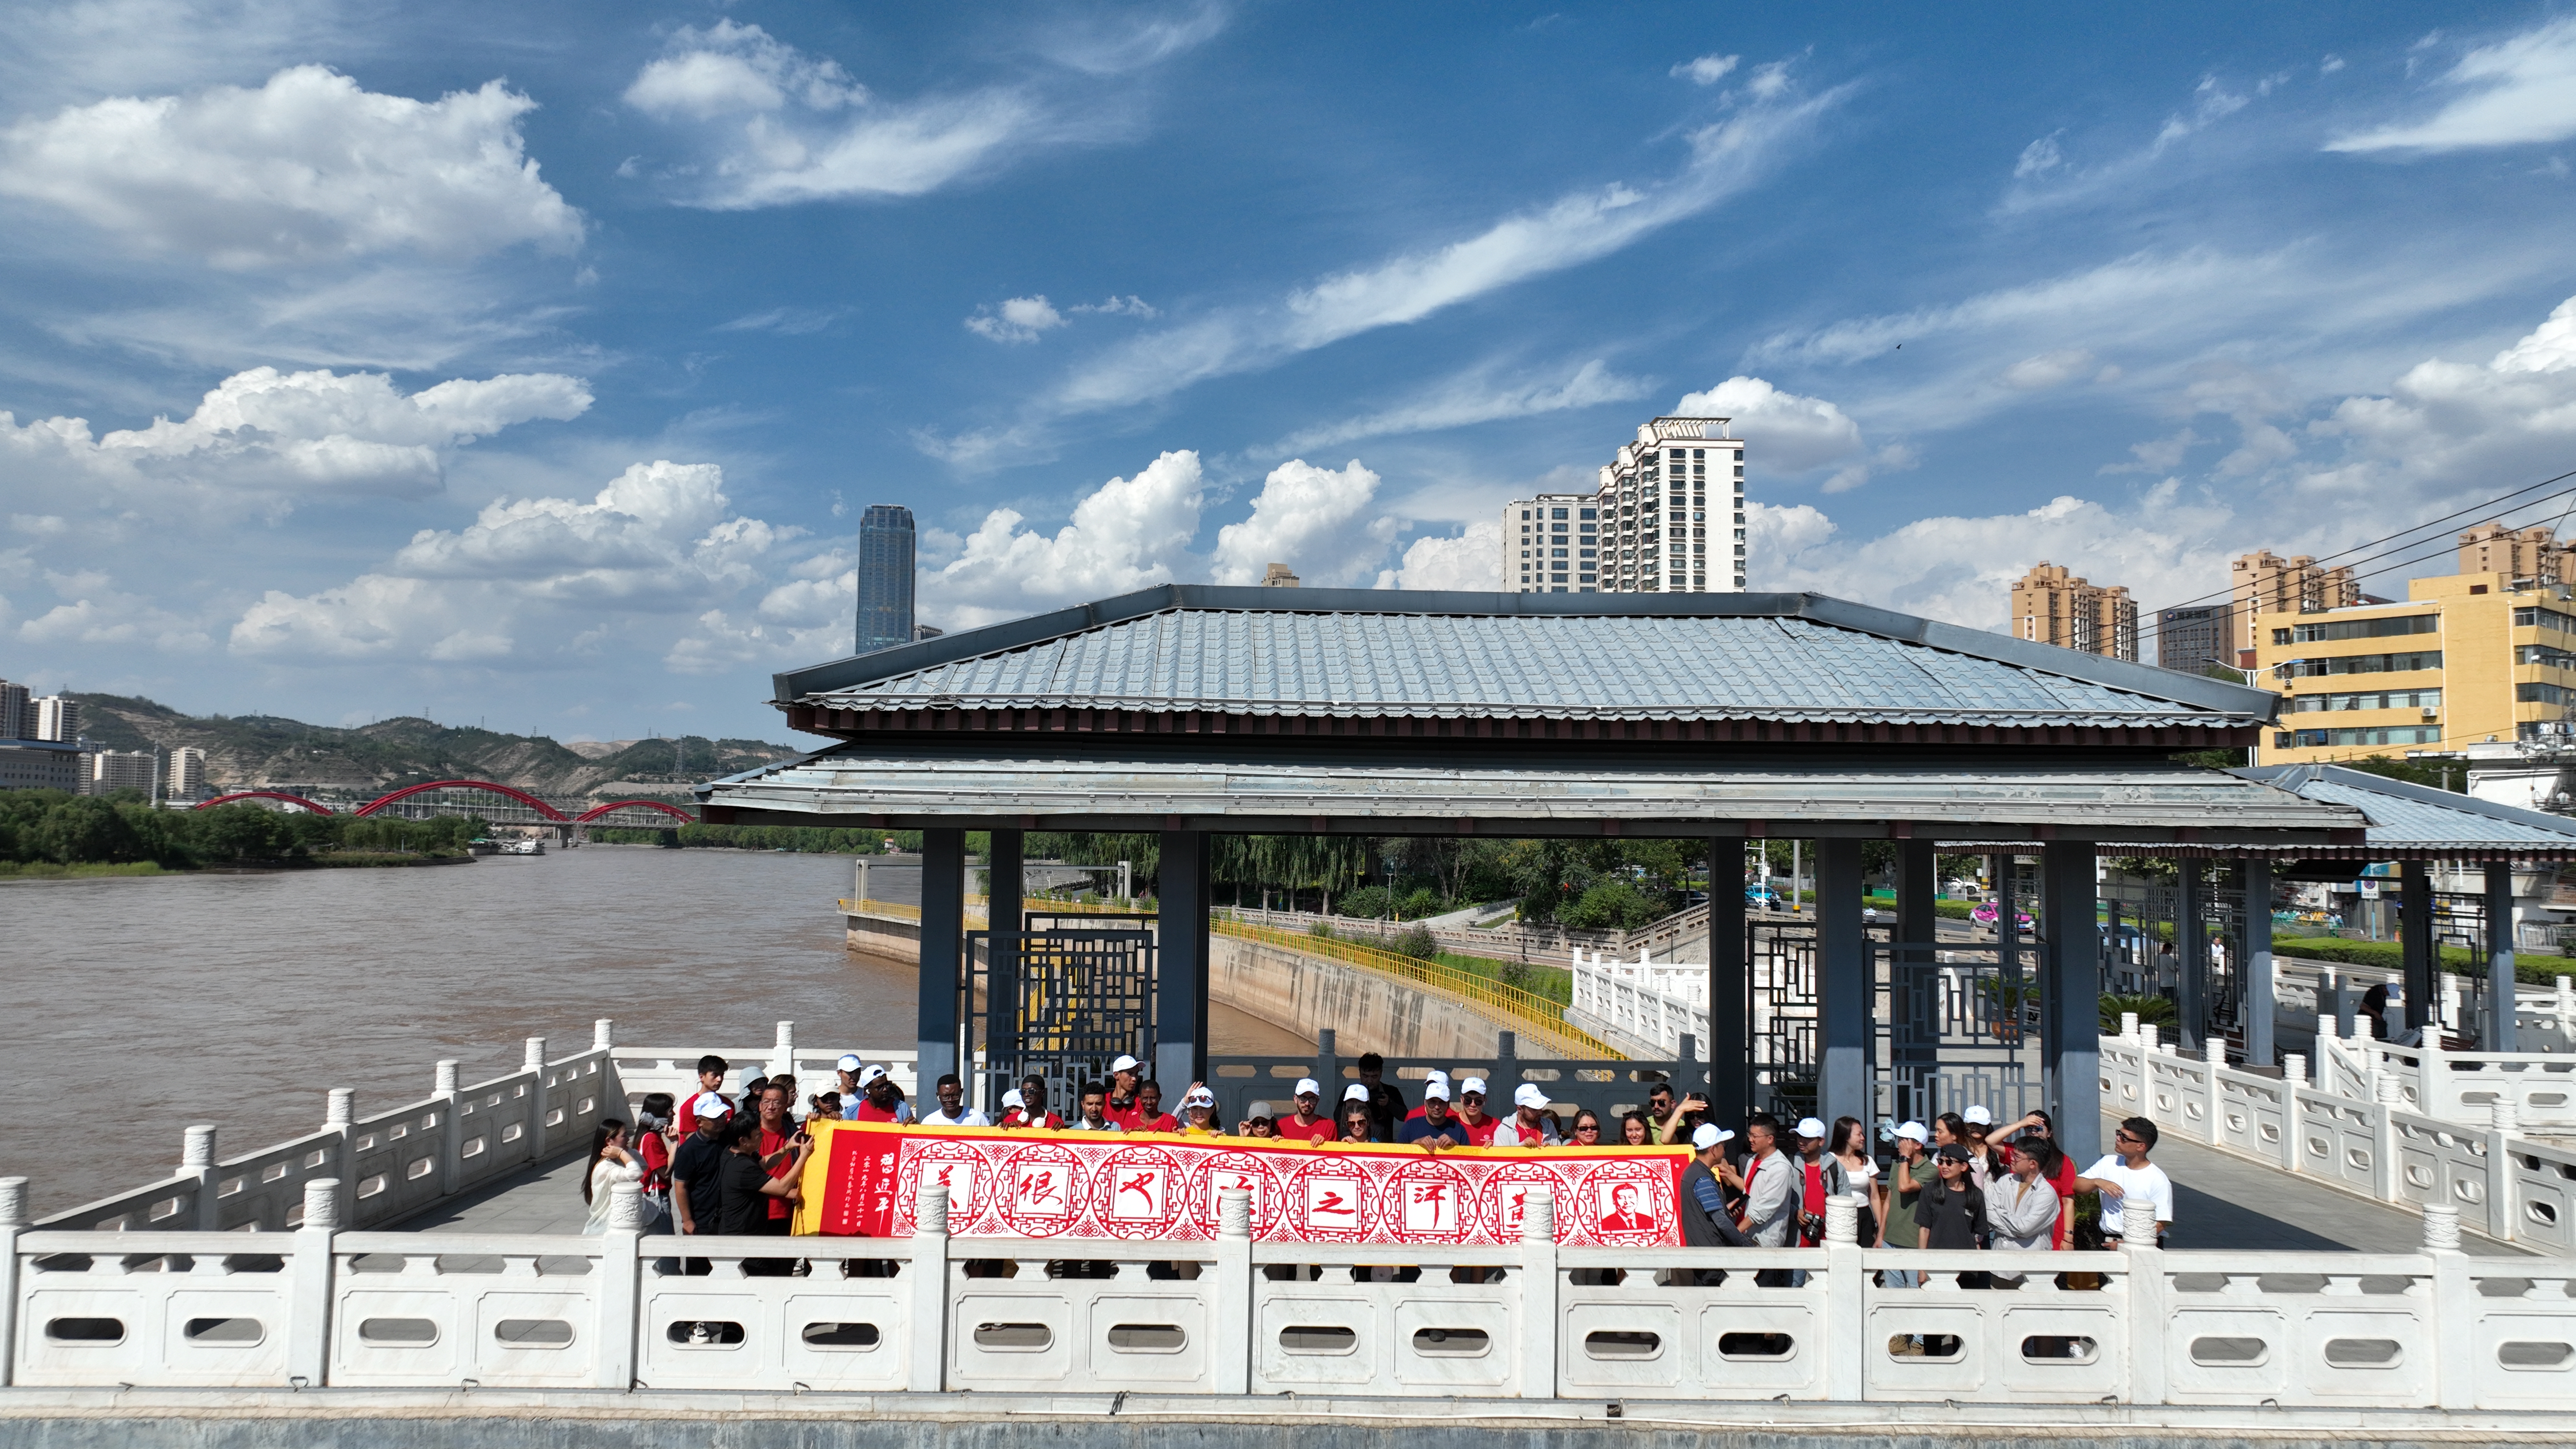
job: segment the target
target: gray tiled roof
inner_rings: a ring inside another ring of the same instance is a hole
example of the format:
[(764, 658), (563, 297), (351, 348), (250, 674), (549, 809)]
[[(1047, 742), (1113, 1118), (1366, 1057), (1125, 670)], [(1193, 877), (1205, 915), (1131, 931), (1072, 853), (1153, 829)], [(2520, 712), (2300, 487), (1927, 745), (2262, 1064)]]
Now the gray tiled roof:
[[(1401, 594), (1380, 596), (1382, 612), (1172, 608), (802, 695), (802, 702), (843, 710), (1074, 708), (1355, 716), (1759, 720), (2108, 728), (2187, 726), (2229, 728), (2262, 722), (2268, 712), (2250, 691), (2231, 709), (2084, 678), (2115, 662), (2061, 650), (2066, 672), (1779, 612), (1722, 616), (1399, 612)], [(2207, 681), (2124, 665), (2133, 679), (2207, 697)], [(2020, 641), (1950, 629), (2005, 651)]]
[(2443, 852), (2487, 855), (2576, 853), (2576, 821), (2341, 767), (2326, 765), (2292, 765), (2239, 770), (2232, 773), (2294, 792), (2308, 801), (2357, 808), (2368, 818), (2367, 845), (2356, 852), (2385, 851), (2392, 855), (2437, 855)]

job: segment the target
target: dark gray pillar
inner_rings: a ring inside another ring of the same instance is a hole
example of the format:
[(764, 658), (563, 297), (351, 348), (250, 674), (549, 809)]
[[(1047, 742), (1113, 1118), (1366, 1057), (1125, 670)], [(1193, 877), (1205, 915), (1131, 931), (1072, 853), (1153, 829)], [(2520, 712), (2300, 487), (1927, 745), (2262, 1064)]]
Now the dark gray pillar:
[(1198, 832), (1167, 831), (1160, 834), (1154, 1075), (1163, 1085), (1166, 1098), (1173, 1100), (1191, 1081), (1202, 1080), (1204, 1032), (1200, 1004), (1204, 997), (1206, 966), (1206, 838)]
[(2079, 1163), (2090, 1164), (2100, 1153), (2099, 993), (2101, 969), (2101, 940), (2095, 917), (2096, 891), (2093, 847), (2088, 843), (2050, 842), (2040, 850), (2045, 934), (2041, 956), (2042, 1055), (2049, 1102), (2059, 1147)]
[(939, 1075), (958, 1070), (957, 1048), (962, 971), (964, 871), (964, 831), (957, 829), (923, 830), (917, 1038), (919, 1080), (924, 1094)]
[(1897, 1087), (1891, 1110), (1899, 1119), (1925, 1117), (1929, 1110), (1928, 1081), (1938, 1066), (1940, 1037), (1937, 1017), (1937, 846), (1933, 841), (1905, 840), (1897, 843), (1896, 918), (1893, 940), (1898, 946), (1890, 965), (1890, 1056)]
[(1709, 939), (1709, 1078), (1707, 1099), (1713, 1120), (1734, 1127), (1753, 1111), (1751, 1026), (1748, 1016), (1748, 978), (1746, 910), (1742, 880), (1745, 840), (1719, 837), (1710, 842)]
[(2242, 863), (2244, 894), (2244, 937), (2240, 954), (2243, 966), (2240, 988), (2247, 1065), (2268, 1068), (2277, 1064), (2274, 1036), (2275, 994), (2271, 907), (2272, 887), (2270, 859), (2250, 856)]
[(2177, 1043), (2186, 1050), (2203, 1050), (2208, 1016), (2208, 955), (2204, 900), (2206, 860), (2187, 856), (2177, 862), (2179, 869), (2175, 932), (2179, 966)]
[(2433, 921), (2433, 893), (2427, 862), (2407, 860), (2401, 864), (2401, 922), (2406, 1024), (2409, 1029), (2425, 1029), (2428, 1038), (2439, 1033), (2428, 1025), (2433, 1019), (2438, 963), (2438, 954)]
[(2515, 936), (2511, 862), (2495, 860), (2484, 865), (2485, 905), (2490, 977), (2488, 991), (2490, 1021), (2484, 1048), (2491, 1052), (2517, 1052)]
[(988, 1066), (1018, 1075), (1020, 1044), (1017, 979), (1024, 906), (1024, 834), (1019, 830), (994, 830), (990, 834), (988, 893), (988, 953), (986, 975), (986, 1051)]
[(1875, 1006), (1863, 918), (1861, 842), (1852, 838), (1817, 841), (1816, 925), (1820, 1044), (1822, 1055), (1818, 1115), (1828, 1122), (1847, 1114), (1867, 1125), (1872, 1121), (1870, 1070)]

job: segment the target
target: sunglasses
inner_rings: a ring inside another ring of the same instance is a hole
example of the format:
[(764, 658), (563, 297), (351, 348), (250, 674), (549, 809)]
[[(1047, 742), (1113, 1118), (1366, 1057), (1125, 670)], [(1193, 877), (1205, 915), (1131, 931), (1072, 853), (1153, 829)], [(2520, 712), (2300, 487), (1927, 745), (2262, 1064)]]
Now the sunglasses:
[(2115, 1141), (2143, 1143), (2143, 1139), (2131, 1133), (2123, 1131), (2115, 1133)]

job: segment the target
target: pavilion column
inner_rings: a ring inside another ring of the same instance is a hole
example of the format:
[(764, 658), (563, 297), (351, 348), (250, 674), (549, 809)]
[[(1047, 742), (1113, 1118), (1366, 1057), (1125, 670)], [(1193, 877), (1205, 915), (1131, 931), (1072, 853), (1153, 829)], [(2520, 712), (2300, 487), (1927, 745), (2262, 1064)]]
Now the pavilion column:
[(2204, 902), (2207, 861), (2196, 857), (2185, 857), (2177, 862), (2179, 868), (2175, 928), (2175, 946), (2179, 959), (2177, 1044), (2187, 1050), (2203, 1050), (2208, 1016), (2208, 950)]
[(2094, 848), (2088, 843), (2051, 841), (2041, 848), (2042, 909), (2046, 927), (2041, 956), (2042, 1059), (2045, 1089), (2059, 1147), (2079, 1163), (2090, 1163), (2100, 1152), (2099, 1000), (2102, 970), (2102, 941), (2095, 917), (2097, 896)]
[(2409, 1029), (2423, 1029), (2427, 1042), (2438, 1036), (2438, 1029), (2432, 1027), (2438, 966), (2438, 950), (2433, 922), (2433, 891), (2427, 861), (2411, 860), (2401, 863), (2401, 926), (2405, 1021)]
[(1861, 841), (1854, 839), (1825, 839), (1817, 842), (1816, 942), (1822, 1058), (1818, 1113), (1827, 1123), (1847, 1114), (1867, 1125), (1872, 1121), (1870, 1081), (1874, 1000), (1863, 916)]
[(1745, 898), (1742, 883), (1746, 839), (1722, 836), (1710, 841), (1708, 1042), (1709, 1082), (1707, 1097), (1712, 1120), (1730, 1125), (1742, 1122), (1753, 1111), (1751, 1029), (1748, 1017), (1749, 997)]
[(922, 849), (917, 1036), (919, 1081), (925, 1088), (942, 1074), (958, 1071), (957, 1049), (962, 973), (964, 886), (964, 831), (960, 829), (929, 829), (922, 831)]
[(1158, 883), (1154, 1074), (1171, 1100), (1191, 1082), (1204, 1080), (1207, 955), (1208, 944), (1207, 837), (1194, 831), (1161, 832)]
[(2517, 986), (2515, 959), (2516, 942), (2511, 861), (2489, 861), (2484, 866), (2485, 904), (2490, 972), (2489, 991), (2489, 1027), (2484, 1049), (2491, 1052), (2517, 1052)]
[(1927, 1118), (1930, 1110), (1929, 1083), (1938, 1066), (1940, 1042), (1934, 993), (1937, 933), (1937, 845), (1934, 841), (1909, 839), (1896, 843), (1896, 943), (1917, 948), (1898, 951), (1891, 965), (1890, 998), (1891, 1067), (1898, 1086), (1890, 1110), (1899, 1118)]
[(2275, 1000), (2275, 971), (2271, 937), (2271, 860), (2251, 855), (2242, 862), (2244, 901), (2244, 937), (2240, 954), (2243, 964), (2241, 993), (2246, 1065), (2261, 1068), (2276, 1065), (2274, 1034)]
[(985, 1027), (985, 1048), (988, 1069), (1004, 1070), (1017, 1077), (1020, 1049), (1019, 993), (1017, 979), (1024, 905), (1024, 832), (997, 829), (990, 832)]

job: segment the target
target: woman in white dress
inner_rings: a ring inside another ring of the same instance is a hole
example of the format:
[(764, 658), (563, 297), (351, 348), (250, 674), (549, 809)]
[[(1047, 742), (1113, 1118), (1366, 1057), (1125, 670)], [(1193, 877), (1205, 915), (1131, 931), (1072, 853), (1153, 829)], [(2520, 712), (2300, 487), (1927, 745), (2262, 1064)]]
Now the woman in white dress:
[(627, 1125), (616, 1119), (602, 1119), (595, 1128), (594, 1142), (582, 1181), (582, 1191), (589, 1211), (583, 1232), (587, 1235), (604, 1235), (608, 1229), (613, 1184), (640, 1181), (644, 1168), (626, 1147)]

